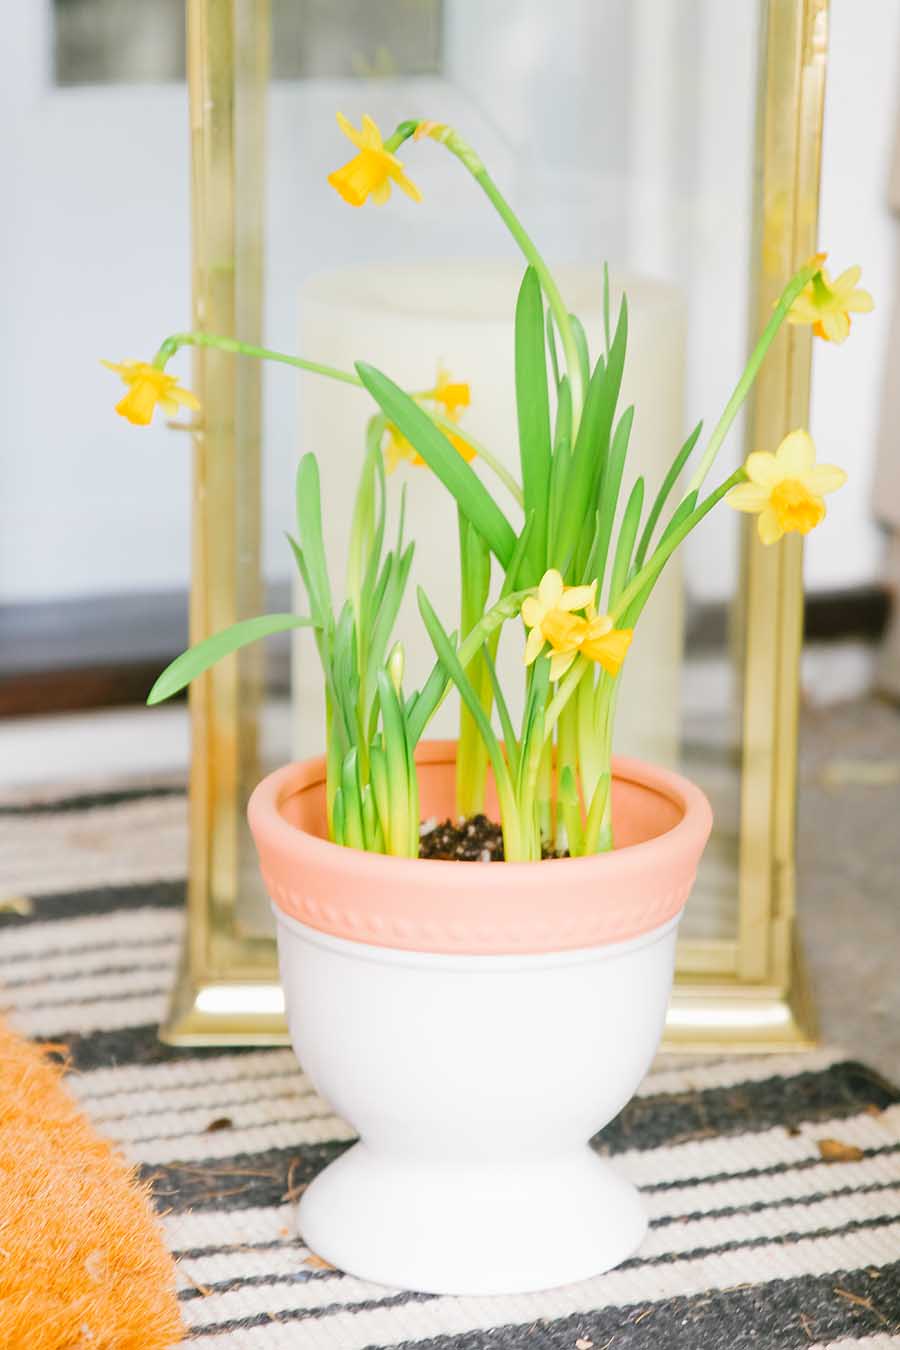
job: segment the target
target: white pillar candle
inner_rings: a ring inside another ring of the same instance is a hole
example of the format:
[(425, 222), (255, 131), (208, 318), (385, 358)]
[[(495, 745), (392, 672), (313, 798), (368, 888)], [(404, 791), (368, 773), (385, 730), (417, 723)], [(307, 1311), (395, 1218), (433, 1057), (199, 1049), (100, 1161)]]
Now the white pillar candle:
[[(351, 370), (357, 358), (376, 366), (406, 389), (432, 388), (439, 365), (471, 386), (471, 403), (460, 423), (519, 476), (514, 381), (514, 306), (523, 268), (515, 264), (451, 262), (354, 267), (315, 276), (302, 288), (300, 352), (316, 360)], [(630, 304), (628, 352), (619, 411), (636, 406), (621, 505), (638, 473), (646, 476), (646, 500), (651, 501), (683, 438), (685, 307), (679, 291), (664, 283), (628, 276), (614, 279), (613, 323), (623, 288)], [(621, 677), (615, 743), (617, 751), (672, 765), (678, 755), (683, 608), (681, 575), (677, 557), (670, 563), (643, 614)], [(398, 628), (407, 650), (406, 689), (415, 688), (425, 677), (435, 658), (415, 605), (415, 584), (422, 584), (448, 631), (459, 627), (457, 508), (431, 471), (404, 462), (388, 480), (390, 502), (396, 509), (402, 481), (407, 484), (407, 522), (417, 546), (410, 587)], [(342, 595), (354, 490), (363, 452), (365, 424), (375, 408), (367, 393), (309, 376), (302, 382), (300, 452), (315, 451), (321, 468), (325, 544), (335, 592)], [(324, 717), (319, 666), (309, 634), (297, 633), (294, 668), (295, 752), (300, 758), (323, 750)], [(602, 350), (602, 281), (599, 271), (564, 266), (556, 272), (564, 296), (587, 330), (593, 360)], [(505, 632), (497, 667), (513, 708), (521, 705), (523, 631), (512, 623)], [(473, 463), (518, 530), (520, 510), (484, 464)], [(455, 736), (457, 705), (453, 698), (436, 715), (429, 734)], [(495, 563), (492, 595), (497, 594), (500, 573)], [(305, 597), (298, 591), (298, 606), (305, 612)]]

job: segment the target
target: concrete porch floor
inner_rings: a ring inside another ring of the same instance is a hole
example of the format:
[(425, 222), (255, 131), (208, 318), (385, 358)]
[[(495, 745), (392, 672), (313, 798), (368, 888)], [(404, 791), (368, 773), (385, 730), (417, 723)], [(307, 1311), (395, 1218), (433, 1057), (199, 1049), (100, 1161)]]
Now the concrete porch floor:
[(804, 708), (801, 725), (798, 831), (799, 924), (823, 1041), (841, 1045), (897, 1083), (900, 1079), (900, 709), (873, 697), (823, 708)]

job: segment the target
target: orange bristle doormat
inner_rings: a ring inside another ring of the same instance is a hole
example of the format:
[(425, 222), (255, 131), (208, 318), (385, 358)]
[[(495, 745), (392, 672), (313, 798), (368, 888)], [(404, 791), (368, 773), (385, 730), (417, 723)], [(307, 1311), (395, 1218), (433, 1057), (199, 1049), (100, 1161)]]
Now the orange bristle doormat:
[(148, 1187), (137, 1181), (133, 1170), (108, 1142), (99, 1137), (60, 1081), (62, 1070), (0, 1021), (0, 1346), (5, 1350), (164, 1350), (182, 1340), (183, 1328), (175, 1292), (175, 1269), (151, 1205)]

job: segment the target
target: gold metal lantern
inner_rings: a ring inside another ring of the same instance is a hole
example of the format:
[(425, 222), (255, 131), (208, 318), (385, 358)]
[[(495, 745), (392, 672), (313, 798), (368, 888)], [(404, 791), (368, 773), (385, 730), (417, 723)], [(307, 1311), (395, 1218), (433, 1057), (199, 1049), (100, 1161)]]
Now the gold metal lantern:
[[(738, 695), (735, 735), (722, 752), (722, 775), (734, 804), (714, 830), (711, 851), (732, 916), (725, 928), (685, 922), (664, 1048), (685, 1051), (797, 1048), (813, 1041), (814, 1029), (795, 926), (794, 848), (799, 674), (803, 608), (802, 546), (796, 535), (767, 551), (744, 519), (740, 520), (740, 581), (728, 614), (727, 658)], [(195, 682), (190, 691), (192, 738), (188, 931), (179, 978), (162, 1037), (173, 1045), (266, 1044), (287, 1041), (274, 940), (254, 920), (266, 907), (245, 815), (247, 797), (262, 773), (258, 736), (266, 689), (261, 654), (252, 648), (216, 666)], [(194, 327), (260, 342), (266, 253), (264, 214), (270, 23), (267, 0), (188, 0), (188, 71), (192, 156)], [(760, 332), (787, 277), (815, 251), (827, 36), (827, 0), (752, 0), (760, 39), (753, 186), (750, 329)], [(261, 516), (262, 414), (260, 366), (211, 350), (196, 350), (194, 380), (206, 413), (194, 436), (192, 642), (262, 610)], [(757, 382), (744, 433), (753, 445), (772, 447), (808, 417), (812, 334), (803, 326), (781, 331)], [(706, 785), (685, 743), (686, 771)]]

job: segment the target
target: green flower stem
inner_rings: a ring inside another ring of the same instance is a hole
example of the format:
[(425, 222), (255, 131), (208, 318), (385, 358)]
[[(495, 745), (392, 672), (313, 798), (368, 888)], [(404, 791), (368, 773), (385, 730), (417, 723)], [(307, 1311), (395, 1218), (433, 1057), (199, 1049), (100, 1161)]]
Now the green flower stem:
[(411, 120), (399, 124), (392, 134), (383, 144), (383, 148), (390, 153), (394, 153), (406, 140), (413, 136), (419, 124), (417, 120)]
[(592, 667), (592, 663), (579, 654), (570, 668), (559, 683), (556, 692), (549, 702), (545, 716), (543, 739), (546, 743), (552, 735), (559, 717), (578, 688), (581, 681)]
[[(572, 394), (573, 412), (573, 439), (578, 427), (585, 393), (577, 344), (567, 308), (554, 278), (537, 247), (489, 174), (481, 159), (468, 143), (452, 128), (441, 125), (428, 134), (456, 156), (483, 190), (529, 263), (534, 267), (553, 314), (563, 347)], [(397, 129), (386, 146), (391, 144), (409, 124), (404, 122)], [(400, 139), (406, 139), (407, 131)]]
[[(164, 369), (167, 363), (180, 349), (190, 346), (220, 350), (282, 364), (362, 389), (366, 388), (358, 375), (335, 367), (219, 335), (199, 332), (173, 334), (163, 341), (152, 363), (157, 369)], [(504, 485), (519, 505), (524, 505), (522, 489), (506, 468), (488, 449), (449, 418), (435, 411), (429, 415), (442, 430), (462, 437)]]
[(637, 573), (619, 597), (609, 615), (614, 625), (624, 617), (635, 603), (642, 608), (645, 601), (669, 557), (693, 529), (732, 488), (747, 478), (744, 468), (740, 467), (688, 515), (682, 523), (657, 549), (650, 559)]
[(168, 361), (180, 349), (187, 346), (215, 349), (283, 364), (347, 384), (363, 387), (358, 375), (340, 369), (220, 335), (198, 332), (173, 334), (164, 340), (154, 358), (153, 365), (163, 370)]
[(701, 487), (712, 467), (723, 443), (755, 380), (767, 352), (796, 299), (809, 282), (819, 274), (820, 264), (814, 263), (806, 266), (796, 273), (784, 290), (763, 333), (757, 343), (711, 437), (697, 468), (686, 489), (684, 498)]
[[(461, 614), (460, 619), (460, 632), (469, 633), (483, 618), (489, 588), (491, 567), (489, 550), (458, 507)], [(463, 818), (469, 818), (483, 811), (488, 755), (476, 721), (465, 702), (461, 700), (457, 753), (456, 798), (457, 814)], [(486, 716), (491, 717), (493, 694), (490, 677), (483, 653), (479, 652), (465, 669)]]

